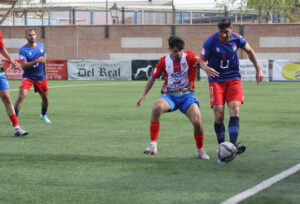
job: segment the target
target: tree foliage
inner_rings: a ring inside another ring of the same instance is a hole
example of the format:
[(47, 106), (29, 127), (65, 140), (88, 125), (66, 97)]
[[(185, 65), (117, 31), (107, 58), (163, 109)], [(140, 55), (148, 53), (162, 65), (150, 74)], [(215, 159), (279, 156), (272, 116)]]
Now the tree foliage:
[(218, 4), (224, 7), (224, 5), (231, 5), (235, 3), (235, 4), (239, 2), (241, 8), (246, 9), (253, 9), (259, 13), (266, 15), (266, 22), (271, 23), (272, 23), (273, 16), (276, 15), (279, 17), (286, 17), (290, 18), (292, 22), (296, 22), (300, 20), (300, 4), (299, 0), (215, 0)]

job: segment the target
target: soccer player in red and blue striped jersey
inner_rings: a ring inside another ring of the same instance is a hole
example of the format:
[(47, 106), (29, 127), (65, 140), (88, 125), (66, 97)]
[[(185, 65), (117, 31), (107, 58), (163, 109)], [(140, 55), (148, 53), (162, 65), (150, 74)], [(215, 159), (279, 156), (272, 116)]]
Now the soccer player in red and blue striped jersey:
[(165, 83), (164, 83), (161, 91), (162, 95), (155, 103), (152, 110), (150, 129), (150, 137), (151, 143), (144, 151), (145, 154), (157, 154), (157, 141), (160, 128), (160, 118), (161, 114), (179, 109), (183, 113), (189, 118), (194, 127), (194, 138), (196, 142), (197, 152), (197, 157), (200, 159), (208, 160), (210, 159), (203, 149), (204, 134), (199, 107), (199, 103), (194, 94), (195, 87), (194, 84), (196, 73), (196, 66), (198, 60), (194, 52), (184, 50), (184, 42), (179, 36), (171, 36), (169, 39), (169, 47), (170, 53), (160, 59), (156, 67), (152, 72), (151, 77), (149, 78), (142, 95), (137, 102), (137, 106), (140, 106), (145, 99), (147, 94), (152, 87), (156, 79), (160, 77), (164, 72), (165, 78)]
[(238, 154), (244, 152), (246, 148), (245, 146), (238, 146), (236, 142), (238, 137), (240, 127), (239, 122), (240, 109), (244, 99), (243, 91), (241, 81), (241, 77), (239, 69), (239, 60), (237, 55), (237, 51), (240, 47), (245, 51), (255, 67), (256, 71), (256, 78), (257, 84), (263, 80), (263, 74), (254, 51), (242, 36), (233, 32), (230, 18), (223, 18), (218, 24), (219, 31), (211, 35), (205, 42), (201, 53), (200, 66), (208, 75), (211, 106), (213, 108), (215, 119), (214, 127), (218, 142), (221, 143), (225, 141), (224, 111), (226, 101), (229, 110), (230, 118), (228, 128), (231, 143), (235, 144), (238, 150)]

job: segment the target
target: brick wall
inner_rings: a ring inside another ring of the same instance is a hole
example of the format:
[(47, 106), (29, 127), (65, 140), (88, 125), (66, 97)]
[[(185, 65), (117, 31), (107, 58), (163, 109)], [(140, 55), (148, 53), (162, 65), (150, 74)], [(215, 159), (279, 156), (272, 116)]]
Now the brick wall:
[[(171, 33), (171, 25), (119, 25), (109, 26), (109, 38), (105, 38), (105, 25), (69, 25), (67, 26), (45, 26), (45, 38), (41, 40), (41, 26), (1, 26), (0, 30), (4, 39), (15, 38), (20, 39), (24, 38), (26, 29), (31, 28), (35, 29), (39, 41), (45, 44), (47, 56), (48, 59), (100, 59), (98, 60), (110, 59), (110, 53), (131, 53), (135, 54), (148, 53), (168, 53), (168, 47), (167, 40)], [(300, 46), (276, 47), (276, 41), (273, 47), (261, 47), (259, 43), (260, 37), (293, 37), (297, 40), (300, 35), (300, 24), (243, 24), (245, 38), (257, 53), (276, 53), (285, 54), (294, 53), (294, 58), (298, 57), (297, 53), (300, 53)], [(202, 48), (203, 43), (208, 36), (217, 31), (217, 25), (176, 25), (176, 34), (184, 39), (186, 43), (186, 49), (194, 51), (199, 55)], [(142, 37), (157, 37), (162, 39), (162, 46), (153, 48), (121, 48), (121, 37), (137, 38)], [(7, 48), (10, 53), (14, 53), (17, 57), (18, 48), (11, 45)], [(234, 32), (240, 32), (240, 25), (234, 25)], [(246, 58), (246, 54), (239, 51), (239, 56), (241, 59)]]

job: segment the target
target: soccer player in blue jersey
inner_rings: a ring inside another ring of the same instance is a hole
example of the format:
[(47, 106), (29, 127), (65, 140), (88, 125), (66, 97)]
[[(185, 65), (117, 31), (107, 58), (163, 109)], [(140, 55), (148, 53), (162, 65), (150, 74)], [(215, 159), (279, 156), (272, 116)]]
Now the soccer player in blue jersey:
[(214, 127), (217, 138), (219, 144), (225, 141), (224, 110), (226, 101), (229, 110), (230, 118), (228, 128), (230, 142), (236, 145), (239, 155), (246, 150), (246, 147), (241, 145), (237, 145), (237, 140), (240, 128), (239, 121), (240, 109), (244, 99), (243, 91), (241, 81), (241, 76), (239, 70), (239, 60), (237, 55), (237, 51), (240, 47), (246, 52), (249, 58), (254, 65), (256, 70), (256, 78), (257, 84), (263, 80), (263, 74), (254, 51), (244, 38), (240, 35), (233, 32), (231, 21), (229, 18), (223, 18), (218, 24), (219, 31), (208, 37), (204, 44), (201, 54), (200, 66), (205, 71), (208, 76), (211, 106), (213, 109), (215, 118)]
[(36, 41), (36, 34), (34, 30), (29, 29), (24, 33), (26, 34), (25, 38), (27, 39), (28, 43), (22, 47), (19, 51), (19, 57), (20, 63), (24, 71), (20, 85), (19, 90), (19, 95), (15, 103), (15, 111), (18, 116), (22, 103), (27, 95), (29, 90), (30, 90), (33, 84), (34, 87), (34, 91), (39, 93), (42, 99), (42, 105), (40, 119), (46, 123), (51, 123), (51, 122), (46, 115), (48, 107), (48, 91), (49, 91), (47, 83), (45, 67), (46, 59), (44, 56), (45, 51), (44, 44)]
[[(14, 129), (14, 135), (17, 136), (23, 136), (28, 134), (28, 132), (24, 130), (19, 127), (18, 119), (15, 113), (15, 111), (11, 100), (8, 82), (5, 73), (2, 63), (1, 58), (0, 59), (0, 95), (1, 99), (5, 105), (6, 111), (11, 121), (11, 123)], [(3, 56), (15, 66), (18, 64), (11, 58), (4, 45), (2, 39), (2, 35), (0, 31), (0, 52), (2, 56)]]

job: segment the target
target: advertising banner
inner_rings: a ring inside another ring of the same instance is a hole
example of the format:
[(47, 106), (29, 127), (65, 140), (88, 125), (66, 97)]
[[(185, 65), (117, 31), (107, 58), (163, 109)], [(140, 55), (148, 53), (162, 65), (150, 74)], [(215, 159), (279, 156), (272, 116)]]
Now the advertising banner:
[[(21, 80), (23, 72), (23, 70), (20, 64), (18, 63), (17, 67), (14, 67), (10, 62), (6, 60), (4, 64), (4, 67), (7, 79), (10, 80)], [(18, 62), (17, 59), (16, 61)]]
[(102, 61), (96, 60), (68, 60), (67, 62), (68, 76), (68, 80), (131, 80), (131, 61), (121, 60), (123, 61), (113, 60), (100, 60)]
[[(50, 80), (66, 80), (67, 78), (67, 64), (65, 60), (47, 60), (46, 63), (47, 79)], [(6, 76), (8, 80), (21, 80), (23, 72), (23, 70), (20, 64), (18, 63), (17, 67), (14, 67), (9, 61), (5, 61), (4, 68), (5, 68)], [(15, 61), (19, 62), (18, 60)]]
[(132, 60), (132, 80), (148, 80), (148, 79), (150, 76), (153, 69), (155, 69), (155, 66), (158, 62), (158, 60)]
[(67, 61), (65, 60), (47, 60), (46, 64), (47, 78), (49, 80), (67, 80)]
[[(239, 60), (240, 65), (239, 67), (242, 81), (256, 81), (256, 70), (253, 64), (250, 60), (248, 60), (244, 59), (246, 60)], [(260, 60), (258, 61), (259, 63), (261, 68), (264, 75), (264, 80), (262, 81), (269, 81), (269, 69), (268, 67), (269, 65), (267, 60)], [(208, 80), (206, 74), (201, 68), (200, 73), (201, 80)]]
[(300, 60), (274, 60), (273, 65), (273, 81), (300, 81)]
[[(246, 60), (246, 59), (244, 60), (239, 60), (240, 66), (240, 71), (242, 79), (242, 81), (256, 81), (256, 70), (253, 64), (250, 60)], [(261, 68), (264, 75), (264, 77), (263, 81), (269, 81), (269, 65), (268, 60), (259, 60), (258, 62)]]

